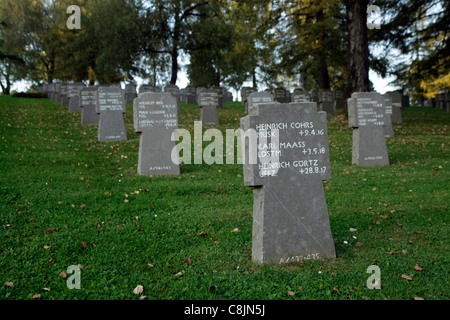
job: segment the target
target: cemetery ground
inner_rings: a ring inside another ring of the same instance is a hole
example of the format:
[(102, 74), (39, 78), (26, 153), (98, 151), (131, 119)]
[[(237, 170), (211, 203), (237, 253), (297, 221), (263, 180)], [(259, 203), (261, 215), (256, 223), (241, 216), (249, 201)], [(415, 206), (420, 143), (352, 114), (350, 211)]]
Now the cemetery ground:
[[(359, 167), (351, 165), (352, 131), (343, 115), (328, 116), (328, 125), (332, 180), (323, 182), (337, 258), (324, 261), (310, 259), (281, 265), (257, 265), (251, 261), (253, 195), (250, 188), (244, 186), (242, 165), (182, 164), (180, 176), (146, 177), (137, 175), (139, 136), (133, 129), (132, 105), (127, 105), (126, 122), (128, 141), (102, 142), (97, 141), (97, 126), (82, 126), (79, 113), (72, 113), (58, 103), (45, 99), (12, 98), (0, 96), (0, 193), (0, 299), (28, 300), (103, 299), (128, 300), (139, 299), (160, 300), (183, 299), (252, 300), (340, 299), (345, 300), (437, 300), (450, 298), (449, 271), (449, 113), (430, 107), (408, 107), (403, 111), (403, 124), (394, 124), (394, 138), (386, 138), (390, 165), (382, 167)], [(242, 103), (232, 101), (219, 110), (220, 130), (239, 128), (239, 119), (245, 115)], [(194, 121), (200, 120), (200, 108), (182, 103), (178, 127), (193, 131)], [(67, 268), (73, 265), (80, 267), (80, 289), (68, 289), (67, 281), (71, 275)], [(369, 289), (366, 282), (373, 274), (366, 270), (372, 265), (380, 267), (380, 289)], [(132, 292), (141, 285), (143, 292)]]

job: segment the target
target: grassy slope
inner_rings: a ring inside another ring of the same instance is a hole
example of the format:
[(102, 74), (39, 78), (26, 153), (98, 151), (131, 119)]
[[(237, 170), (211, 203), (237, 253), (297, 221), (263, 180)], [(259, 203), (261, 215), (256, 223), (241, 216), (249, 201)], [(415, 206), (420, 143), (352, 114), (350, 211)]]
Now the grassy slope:
[[(252, 195), (250, 188), (243, 186), (242, 165), (182, 165), (180, 176), (148, 178), (136, 175), (139, 138), (133, 130), (131, 104), (125, 116), (129, 141), (123, 142), (97, 142), (97, 126), (81, 126), (79, 113), (73, 113), (48, 99), (25, 99), (0, 96), (0, 283), (12, 282), (14, 287), (1, 286), (0, 299), (29, 299), (37, 293), (44, 299), (138, 299), (131, 291), (141, 284), (148, 299), (412, 299), (417, 296), (426, 299), (449, 299), (450, 295), (448, 279), (449, 211), (449, 149), (448, 127), (450, 116), (440, 109), (409, 107), (403, 113), (404, 123), (394, 125), (395, 137), (386, 139), (391, 166), (371, 168), (351, 167), (351, 131), (341, 115), (329, 119), (329, 133), (332, 179), (324, 183), (331, 225), (338, 258), (332, 261), (315, 261), (279, 266), (259, 266), (251, 263)], [(222, 130), (239, 127), (239, 118), (245, 115), (241, 103), (229, 103), (219, 112)], [(81, 290), (69, 290), (60, 272), (81, 263)], [(179, 127), (193, 131), (193, 122), (201, 117), (198, 107), (183, 104)], [(366, 287), (367, 269), (373, 263), (381, 269), (381, 290), (370, 290)], [(240, 232), (229, 232), (237, 227)], [(424, 270), (415, 270), (416, 264)]]

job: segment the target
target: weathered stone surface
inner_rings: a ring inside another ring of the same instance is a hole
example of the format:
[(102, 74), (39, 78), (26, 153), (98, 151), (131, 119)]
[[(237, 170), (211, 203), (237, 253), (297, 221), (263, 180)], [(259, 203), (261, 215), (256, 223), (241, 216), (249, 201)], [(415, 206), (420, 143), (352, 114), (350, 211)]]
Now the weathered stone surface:
[(197, 99), (196, 88), (195, 86), (187, 86), (185, 89), (186, 99), (186, 103), (189, 104), (194, 105), (197, 103)]
[[(303, 260), (332, 258), (336, 256), (330, 225), (322, 181), (331, 179), (327, 127), (327, 117), (325, 112), (318, 112), (316, 103), (271, 103), (254, 106), (249, 111), (249, 115), (241, 119), (241, 128), (246, 132), (250, 132), (250, 139), (244, 139), (243, 147), (245, 156), (244, 167), (244, 184), (253, 188), (254, 202), (253, 215), (252, 259), (258, 263), (274, 263), (299, 262)], [(255, 155), (256, 161), (252, 162), (249, 153)]]
[(286, 89), (281, 87), (278, 87), (273, 90), (274, 101), (276, 101), (282, 103), (287, 103), (287, 98)]
[(389, 96), (387, 95), (382, 95), (384, 98), (385, 115), (384, 122), (384, 127), (385, 137), (393, 137), (394, 135), (392, 124), (392, 102)]
[(176, 175), (180, 173), (179, 165), (172, 162), (171, 153), (175, 146), (175, 142), (171, 138), (173, 133), (178, 127), (177, 99), (171, 92), (158, 93), (147, 92), (134, 99), (134, 126), (136, 132), (141, 132), (140, 139), (138, 166), (138, 173), (141, 175), (151, 176), (164, 175)]
[(99, 115), (96, 111), (96, 95), (97, 87), (93, 86), (94, 87), (88, 87), (80, 89), (80, 108), (82, 113), (81, 116), (81, 123), (84, 125), (99, 125)]
[(334, 105), (333, 100), (333, 92), (330, 90), (323, 89), (319, 91), (319, 106), (320, 111), (325, 111), (327, 114), (332, 115), (334, 111), (333, 109)]
[(320, 102), (319, 95), (319, 90), (317, 89), (312, 89), (310, 92), (310, 98), (312, 102), (316, 102), (318, 104)]
[(125, 94), (126, 104), (132, 104), (135, 97), (136, 98), (137, 96), (137, 86), (134, 84), (126, 84), (125, 87)]
[(60, 87), (60, 94), (59, 96), (60, 100), (59, 101), (63, 107), (69, 107), (69, 102), (67, 93), (68, 85), (67, 83), (62, 83)]
[(240, 92), (242, 101), (246, 110), (248, 109), (248, 102), (247, 100), (249, 95), (254, 92), (257, 92), (257, 89), (252, 87), (243, 87)]
[(337, 110), (341, 110), (345, 109), (346, 106), (345, 95), (344, 91), (339, 89), (337, 89), (333, 91), (333, 93), (335, 104), (335, 109)]
[(127, 136), (123, 114), (126, 112), (125, 103), (124, 90), (113, 87), (98, 87), (96, 94), (96, 112), (100, 114), (98, 132), (98, 141), (108, 141), (127, 140)]
[(219, 120), (217, 108), (219, 103), (218, 98), (218, 94), (217, 90), (213, 89), (209, 89), (203, 88), (205, 89), (200, 90), (198, 94), (198, 103), (201, 110), (201, 121), (203, 125), (219, 125)]
[(300, 89), (296, 89), (293, 92), (292, 96), (291, 94), (291, 101), (294, 102), (311, 102), (309, 93), (304, 91)]
[(248, 113), (249, 108), (253, 107), (253, 106), (265, 103), (273, 103), (274, 101), (273, 96), (270, 92), (264, 91), (262, 92), (254, 92), (250, 94), (247, 98), (246, 114), (247, 113)]
[(165, 86), (164, 91), (164, 92), (168, 92), (172, 94), (176, 99), (177, 103), (177, 111), (179, 115), (181, 112), (180, 105), (180, 101), (181, 97), (180, 90), (178, 86), (169, 84), (170, 85)]
[(352, 94), (347, 103), (348, 105), (349, 127), (353, 127), (352, 154), (352, 164), (360, 166), (380, 166), (389, 164), (389, 160), (386, 146), (384, 122), (386, 116), (385, 111), (385, 99), (381, 94), (374, 92), (358, 92)]
[(81, 112), (79, 94), (80, 89), (81, 89), (86, 86), (82, 83), (69, 83), (67, 89), (67, 94), (69, 102), (69, 112)]

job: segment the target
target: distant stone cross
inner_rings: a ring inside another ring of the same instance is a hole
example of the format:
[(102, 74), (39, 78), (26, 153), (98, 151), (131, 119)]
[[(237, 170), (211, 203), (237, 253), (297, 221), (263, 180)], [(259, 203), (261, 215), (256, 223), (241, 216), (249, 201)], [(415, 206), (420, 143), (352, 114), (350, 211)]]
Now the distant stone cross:
[(254, 92), (249, 95), (248, 95), (247, 99), (246, 112), (248, 115), (248, 109), (256, 105), (264, 103), (273, 103), (274, 101), (272, 93), (265, 91), (261, 91), (263, 92)]
[(360, 166), (369, 166), (388, 165), (389, 161), (385, 139), (385, 119), (386, 115), (385, 108), (385, 97), (378, 93), (374, 92), (355, 92), (348, 100), (348, 107), (349, 127), (353, 128), (352, 149), (352, 164)]
[(98, 141), (104, 141), (127, 140), (125, 124), (123, 115), (126, 111), (125, 103), (124, 90), (114, 87), (98, 87), (96, 94), (96, 112), (100, 114), (99, 118), (98, 137)]
[[(245, 153), (244, 170), (244, 184), (253, 188), (254, 203), (253, 213), (252, 258), (256, 263), (276, 263), (299, 262), (303, 260), (332, 258), (336, 256), (331, 231), (323, 185), (323, 181), (331, 178), (330, 169), (327, 127), (327, 117), (325, 112), (317, 112), (316, 102), (282, 104), (278, 103), (257, 105), (249, 109), (249, 115), (241, 119), (241, 128), (245, 133), (242, 144)], [(251, 163), (252, 153), (257, 155), (255, 161)], [(253, 133), (248, 136), (249, 131)]]
[(93, 86), (94, 87), (87, 87), (83, 88), (79, 91), (80, 103), (80, 108), (82, 113), (81, 116), (81, 123), (84, 125), (92, 125), (90, 124), (99, 125), (99, 115), (96, 111), (96, 95), (97, 87)]
[(203, 125), (219, 125), (218, 111), (217, 110), (219, 103), (219, 95), (216, 89), (209, 89), (203, 88), (198, 94), (198, 104), (201, 109), (201, 120)]
[(81, 112), (80, 103), (79, 91), (86, 86), (82, 83), (70, 83), (72, 84), (68, 84), (67, 93), (68, 91), (69, 107), (69, 112)]
[(328, 114), (333, 114), (333, 108), (334, 104), (333, 99), (333, 93), (331, 90), (327, 89), (323, 89), (319, 91), (320, 111), (324, 111)]
[(179, 165), (174, 163), (171, 157), (171, 153), (175, 146), (175, 142), (171, 138), (173, 133), (178, 127), (178, 114), (177, 110), (178, 100), (171, 92), (159, 93), (146, 92), (139, 95), (133, 102), (134, 124), (135, 131), (141, 133), (140, 138), (138, 165), (138, 173), (141, 175), (151, 176), (162, 175), (176, 175), (180, 173)]

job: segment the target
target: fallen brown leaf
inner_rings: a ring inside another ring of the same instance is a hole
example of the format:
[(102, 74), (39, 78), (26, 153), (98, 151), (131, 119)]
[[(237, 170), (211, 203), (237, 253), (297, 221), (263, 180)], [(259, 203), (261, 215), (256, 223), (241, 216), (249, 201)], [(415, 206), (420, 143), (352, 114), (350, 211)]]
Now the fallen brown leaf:
[(413, 280), (410, 276), (402, 274), (402, 278), (403, 278), (407, 280), (412, 281)]
[(62, 271), (59, 275), (64, 278), (68, 277), (67, 276), (66, 272), (64, 271)]
[(196, 235), (200, 236), (204, 236), (207, 235), (207, 232), (205, 231), (203, 231), (198, 234)]
[(175, 276), (179, 277), (183, 276), (183, 273), (181, 272), (177, 272), (179, 273), (175, 274)]
[(417, 263), (414, 268), (416, 271), (421, 271), (424, 269), (420, 267), (419, 266)]
[(36, 294), (32, 296), (31, 299), (38, 299), (42, 296), (40, 294)]
[(187, 258), (187, 263), (189, 266), (192, 262), (190, 258)]
[(294, 296), (296, 294), (292, 291), (287, 291), (287, 295), (292, 296)]
[(358, 242), (354, 245), (357, 247), (363, 246), (363, 243), (362, 242)]
[(235, 228), (229, 232), (233, 232), (231, 233), (235, 232), (239, 232), (239, 229), (238, 228)]
[(85, 241), (81, 241), (81, 243), (85, 249), (87, 247), (87, 243)]
[(4, 286), (12, 288), (13, 286), (13, 282), (9, 282), (7, 280), (4, 284)]
[(334, 286), (333, 290), (336, 291), (340, 296), (341, 294), (337, 288), (335, 287)]

